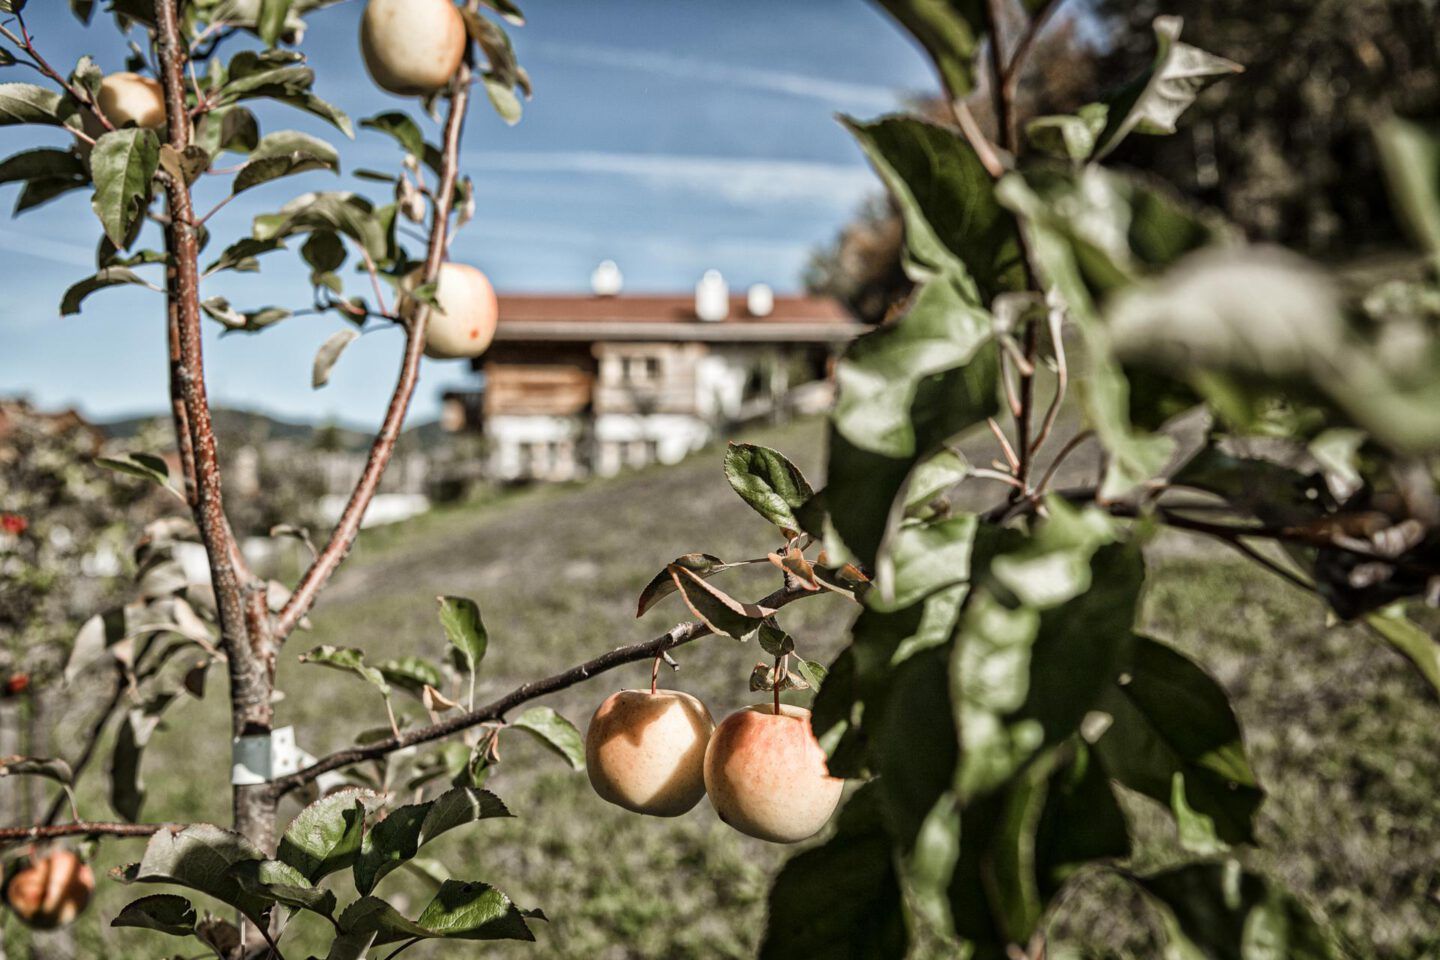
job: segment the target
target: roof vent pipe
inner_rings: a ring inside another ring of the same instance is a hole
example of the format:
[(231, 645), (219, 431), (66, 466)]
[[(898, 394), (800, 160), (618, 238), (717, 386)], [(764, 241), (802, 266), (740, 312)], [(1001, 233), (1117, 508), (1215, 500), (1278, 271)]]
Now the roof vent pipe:
[(607, 259), (601, 262), (593, 271), (590, 278), (593, 294), (599, 297), (611, 297), (616, 296), (623, 290), (623, 276), (615, 261)]
[(751, 317), (761, 318), (769, 316), (774, 310), (774, 294), (772, 288), (762, 282), (749, 287), (747, 291), (747, 310)]
[(729, 291), (728, 286), (719, 270), (711, 269), (705, 272), (695, 288), (695, 313), (698, 319), (709, 322), (724, 321), (729, 315)]

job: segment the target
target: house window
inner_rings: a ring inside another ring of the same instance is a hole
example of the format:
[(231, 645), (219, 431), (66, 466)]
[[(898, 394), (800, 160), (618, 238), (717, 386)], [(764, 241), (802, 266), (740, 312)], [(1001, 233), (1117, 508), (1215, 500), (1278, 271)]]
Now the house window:
[(623, 380), (633, 385), (652, 385), (660, 379), (660, 361), (658, 357), (650, 356), (628, 356), (623, 358), (622, 363)]

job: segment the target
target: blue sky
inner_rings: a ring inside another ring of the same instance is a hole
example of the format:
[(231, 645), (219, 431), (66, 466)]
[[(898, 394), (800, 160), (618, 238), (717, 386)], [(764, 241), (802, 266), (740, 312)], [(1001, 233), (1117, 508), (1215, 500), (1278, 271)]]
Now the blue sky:
[[(734, 287), (761, 281), (792, 292), (813, 245), (828, 240), (878, 182), (832, 116), (838, 111), (869, 117), (897, 108), (906, 94), (933, 86), (923, 59), (881, 13), (861, 0), (529, 0), (527, 26), (510, 31), (537, 90), (518, 127), (506, 127), (480, 98), (466, 132), (463, 168), (477, 180), (478, 216), (452, 247), (453, 258), (481, 266), (503, 291), (581, 291), (599, 259), (616, 259), (631, 291), (687, 291), (705, 268), (720, 268)], [(44, 406), (74, 405), (95, 418), (161, 410), (165, 403), (163, 307), (157, 295), (131, 287), (101, 291), (78, 317), (59, 318), (58, 301), (69, 284), (91, 273), (98, 229), (86, 192), (76, 192), (15, 220), (0, 219), (0, 250), (5, 292), (0, 308), (0, 394), (25, 394)], [(207, 335), (207, 359), (215, 401), (297, 418), (373, 424), (383, 411), (395, 375), (401, 338), (395, 329), (369, 333), (349, 349), (324, 390), (311, 391), (309, 372), (314, 350), (342, 322), (332, 317), (298, 317), (256, 335)], [(212, 251), (249, 232), (251, 218), (308, 189), (357, 189), (383, 200), (381, 187), (350, 178), (353, 168), (393, 168), (400, 156), (388, 137), (362, 130), (354, 143), (302, 113), (267, 105), (258, 109), (263, 130), (294, 128), (325, 136), (341, 147), (345, 176), (317, 173), (275, 182), (247, 193), (212, 219)], [(317, 92), (357, 119), (394, 108), (419, 116), (418, 102), (390, 96), (373, 87), (359, 62), (356, 38), (362, 2), (352, 0), (314, 15), (303, 48), (318, 72)], [(123, 69), (124, 44), (105, 15), (85, 31), (57, 0), (31, 4), (27, 20), (43, 54), (63, 70), (89, 52), (107, 72)], [(277, 252), (264, 260), (263, 272), (214, 279), (204, 293), (225, 295), (238, 306), (306, 306), (310, 295), (297, 257)], [(435, 416), (440, 390), (467, 377), (461, 364), (426, 362), (411, 422)], [(58, 142), (57, 134), (3, 128), (5, 152)], [(220, 183), (207, 183), (199, 210), (225, 194)], [(0, 186), (0, 208), (12, 208), (19, 187)], [(33, 80), (34, 73), (12, 66), (0, 80)], [(346, 275), (357, 293), (366, 285)]]

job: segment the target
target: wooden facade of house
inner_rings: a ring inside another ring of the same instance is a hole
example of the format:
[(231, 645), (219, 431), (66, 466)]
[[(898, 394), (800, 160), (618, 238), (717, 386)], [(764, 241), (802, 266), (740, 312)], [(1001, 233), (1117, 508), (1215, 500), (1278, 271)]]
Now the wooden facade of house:
[(717, 438), (719, 432), (737, 423), (786, 413), (796, 387), (825, 383), (839, 348), (865, 329), (834, 300), (808, 297), (775, 297), (764, 315), (751, 314), (746, 297), (732, 297), (724, 320), (699, 320), (694, 299), (687, 296), (501, 296), (500, 320), (493, 346), (474, 364), (482, 379), (478, 393), (460, 390), (446, 395), (446, 424), (481, 430), (488, 438), (488, 473), (501, 480), (566, 480), (660, 462), (674, 462)]

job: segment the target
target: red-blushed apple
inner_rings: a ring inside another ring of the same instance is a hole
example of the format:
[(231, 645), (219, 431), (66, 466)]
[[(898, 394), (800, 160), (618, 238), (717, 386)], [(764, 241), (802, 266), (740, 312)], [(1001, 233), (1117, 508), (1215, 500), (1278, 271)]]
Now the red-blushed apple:
[[(132, 124), (140, 127), (158, 130), (166, 126), (166, 114), (163, 88), (157, 80), (131, 72), (120, 72), (107, 75), (102, 79), (96, 97), (96, 104), (105, 117), (117, 128)], [(87, 123), (100, 127), (93, 117), (87, 117)], [(107, 132), (100, 128), (99, 133)]]
[[(425, 350), (427, 356), (437, 359), (474, 358), (484, 352), (492, 340), (498, 320), (498, 300), (491, 284), (483, 272), (471, 266), (447, 262), (441, 265), (435, 295), (440, 310), (430, 310), (426, 325)], [(407, 293), (422, 284), (423, 270), (418, 268), (403, 279), (401, 290)], [(405, 296), (401, 308), (403, 315), (410, 316), (421, 305), (414, 298)]]
[(5, 902), (22, 922), (35, 929), (50, 930), (71, 923), (88, 905), (94, 890), (95, 883), (92, 869), (71, 851), (59, 850), (36, 858), (13, 873), (5, 887)]
[(809, 709), (781, 704), (777, 714), (774, 704), (766, 703), (744, 708), (723, 719), (712, 736), (704, 760), (705, 785), (712, 805), (723, 822), (748, 835), (772, 842), (793, 843), (814, 835), (826, 824), (840, 800), (844, 780), (829, 776), (825, 753), (811, 730)]
[(622, 690), (605, 699), (592, 717), (586, 736), (587, 771), (595, 791), (603, 799), (635, 812), (663, 817), (679, 816), (693, 808), (705, 793), (704, 757), (715, 722), (705, 705), (693, 695), (660, 688), (653, 693), (647, 690)]
[(468, 40), (464, 20), (452, 0), (369, 0), (361, 20), (361, 49), (367, 69), (376, 84), (389, 92), (404, 96), (425, 96), (445, 87), (460, 66)]

